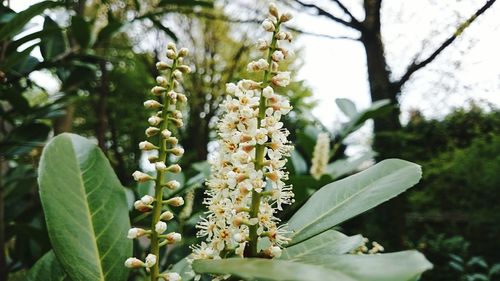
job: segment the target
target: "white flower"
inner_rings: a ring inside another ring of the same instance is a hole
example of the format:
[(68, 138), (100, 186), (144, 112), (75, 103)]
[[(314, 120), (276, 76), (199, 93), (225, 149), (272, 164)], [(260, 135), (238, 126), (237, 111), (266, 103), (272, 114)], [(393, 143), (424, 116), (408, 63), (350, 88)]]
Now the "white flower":
[(145, 132), (145, 134), (148, 138), (149, 137), (156, 135), (160, 130), (159, 128), (155, 127), (148, 127)]
[(167, 229), (167, 225), (166, 223), (162, 221), (158, 221), (155, 225), (155, 231), (159, 234), (160, 234), (164, 233)]
[(143, 267), (146, 265), (142, 261), (136, 258), (132, 257), (126, 260), (124, 264), (127, 268), (138, 268)]
[(153, 254), (149, 254), (146, 256), (145, 263), (145, 267), (149, 268), (155, 265), (157, 261), (157, 257)]
[(266, 51), (269, 47), (269, 45), (267, 41), (263, 39), (258, 39), (257, 43), (256, 44), (258, 49), (262, 51)]
[(287, 34), (285, 32), (282, 31), (278, 32), (275, 36), (275, 38), (279, 40), (283, 40), (287, 39)]
[(169, 129), (164, 129), (161, 133), (163, 137), (163, 138), (167, 139), (171, 137), (172, 134), (171, 131), (167, 130)]
[(316, 144), (314, 148), (311, 168), (310, 172), (313, 177), (318, 180), (320, 179), (322, 175), (326, 173), (326, 169), (328, 164), (330, 149), (329, 145), (330, 141), (328, 133), (319, 133)]
[(135, 171), (132, 175), (135, 181), (140, 182), (145, 182), (151, 180), (153, 180), (153, 178), (149, 175), (145, 173), (139, 171)]
[(290, 80), (290, 72), (278, 72), (272, 79), (272, 81), (275, 85), (283, 87), (285, 87), (289, 84)]

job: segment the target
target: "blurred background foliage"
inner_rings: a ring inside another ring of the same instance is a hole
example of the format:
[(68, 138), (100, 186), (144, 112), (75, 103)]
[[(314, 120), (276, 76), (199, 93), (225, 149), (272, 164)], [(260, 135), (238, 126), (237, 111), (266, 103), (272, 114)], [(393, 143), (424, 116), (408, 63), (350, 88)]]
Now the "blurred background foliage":
[[(188, 61), (194, 72), (185, 77), (184, 86), (190, 102), (185, 108), (186, 126), (181, 133), (181, 142), (187, 151), (182, 164), (186, 168), (179, 178), (183, 185), (176, 193), (185, 195), (191, 206), (176, 210), (180, 214), (173, 228), (183, 232), (186, 238), (183, 244), (168, 251), (169, 264), (176, 262), (189, 252), (189, 245), (196, 241), (194, 224), (203, 211), (201, 204), (204, 179), (209, 175), (206, 158), (214, 148), (215, 128), (226, 83), (248, 76), (245, 64), (258, 55), (252, 46), (261, 33), (252, 22), (235, 23), (225, 14), (224, 3), (216, 5), (211, 1), (199, 0), (114, 1), (68, 0), (64, 1), (43, 1), (19, 12), (10, 9), (7, 0), (0, 8), (0, 241), (3, 246), (0, 256), (0, 280), (18, 278), (51, 248), (37, 191), (37, 165), (42, 148), (49, 138), (63, 132), (73, 132), (92, 138), (106, 154), (123, 185), (127, 187), (129, 203), (150, 191), (152, 187), (145, 185), (136, 186), (130, 175), (141, 163), (141, 153), (136, 144), (142, 140), (148, 114), (141, 104), (147, 99), (157, 73), (155, 62), (163, 58), (165, 44), (172, 40), (193, 51)], [(383, 137), (388, 138), (387, 147), (379, 149), (423, 166), (424, 176), (418, 186), (402, 196), (396, 204), (383, 206), (345, 224), (344, 231), (350, 234), (360, 233), (379, 242), (390, 251), (417, 247), (434, 263), (435, 269), (425, 274), (421, 280), (499, 280), (500, 218), (500, 111), (493, 106), (486, 108), (471, 104), (437, 120), (426, 119), (417, 111), (413, 112), (409, 121), (398, 130), (389, 132)], [(291, 173), (289, 182), (294, 185), (297, 202), (282, 213), (285, 218), (317, 189), (327, 183), (349, 175), (373, 163), (377, 153), (368, 148), (351, 157), (347, 157), (348, 137), (370, 119), (382, 118), (393, 111), (394, 105), (385, 100), (377, 101), (368, 109), (357, 109), (351, 101), (339, 98), (335, 110), (343, 112), (348, 121), (331, 130), (309, 113), (315, 105), (311, 90), (304, 81), (296, 81), (287, 88), (285, 94), (291, 99), (294, 110), (286, 120), (295, 149), (287, 165)], [(317, 135), (327, 131), (331, 140), (330, 162), (324, 175), (317, 181), (309, 172)], [(49, 76), (59, 84), (57, 92), (50, 91), (37, 83), (36, 73)], [(301, 50), (297, 49), (288, 66), (295, 73), (302, 67)], [(31, 19), (43, 18), (40, 31), (33, 31)], [(142, 215), (131, 210), (132, 224)], [(388, 220), (386, 215), (395, 213), (398, 220)], [(144, 255), (140, 247), (135, 247), (136, 256)], [(257, 1), (256, 5), (265, 5), (265, 1)], [(263, 18), (258, 13), (253, 18)]]

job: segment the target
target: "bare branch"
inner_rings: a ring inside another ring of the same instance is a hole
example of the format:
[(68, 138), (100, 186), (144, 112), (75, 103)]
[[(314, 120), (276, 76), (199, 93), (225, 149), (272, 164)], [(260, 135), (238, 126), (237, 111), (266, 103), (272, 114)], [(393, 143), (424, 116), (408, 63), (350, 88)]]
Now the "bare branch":
[[(193, 14), (198, 17), (207, 19), (212, 20), (219, 20), (234, 23), (247, 23), (258, 24), (262, 23), (262, 19), (238, 19), (230, 18), (226, 16), (221, 16), (209, 13), (203, 12), (194, 12)], [(286, 29), (296, 32), (300, 34), (319, 37), (330, 39), (339, 40), (346, 40), (359, 41), (359, 38), (350, 37), (348, 36), (335, 36), (326, 34), (322, 34), (316, 33), (300, 30), (296, 28), (287, 26)]]
[(340, 2), (340, 0), (330, 0), (336, 3), (339, 7), (341, 9), (350, 17), (352, 22), (358, 25), (360, 25), (360, 21), (355, 17), (354, 16), (349, 10), (349, 9)]
[[(314, 4), (305, 3), (300, 0), (293, 0), (297, 3), (304, 7), (309, 8), (313, 8), (316, 10), (316, 14), (322, 16), (324, 16), (336, 22), (344, 25), (345, 26), (352, 28), (356, 30), (361, 31), (361, 26), (359, 22), (355, 22), (353, 17), (351, 17), (351, 21), (347, 21), (340, 18), (330, 13), (325, 10)], [(345, 8), (343, 5), (341, 6)]]
[(401, 87), (404, 83), (408, 81), (412, 74), (421, 69), (427, 65), (431, 62), (442, 52), (456, 40), (478, 17), (491, 7), (496, 0), (489, 0), (468, 19), (460, 25), (454, 33), (446, 40), (432, 53), (425, 59), (419, 62), (415, 60), (411, 63), (407, 69), (406, 73), (401, 77), (399, 81), (395, 82), (395, 86)]

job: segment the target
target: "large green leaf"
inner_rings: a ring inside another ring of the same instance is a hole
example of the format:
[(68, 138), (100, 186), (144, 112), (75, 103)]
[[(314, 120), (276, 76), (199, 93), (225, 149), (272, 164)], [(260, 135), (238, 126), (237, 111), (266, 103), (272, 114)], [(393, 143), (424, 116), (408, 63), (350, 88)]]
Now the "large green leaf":
[(48, 251), (43, 257), (38, 260), (35, 264), (29, 271), (26, 277), (25, 281), (67, 281), (71, 280), (57, 259), (53, 251)]
[(295, 245), (289, 247), (284, 250), (281, 259), (295, 260), (305, 256), (314, 254), (315, 255), (323, 254), (328, 255), (338, 255), (348, 253), (363, 244), (363, 237), (359, 235), (352, 236), (350, 237), (340, 232), (333, 230), (328, 230), (312, 238)]
[(240, 258), (229, 258), (231, 259), (209, 260), (195, 260), (193, 263), (193, 269), (198, 273), (222, 274), (221, 275), (229, 274), (243, 278), (247, 280), (262, 280), (285, 281), (323, 281), (327, 280), (344, 281), (356, 281), (356, 280), (340, 272), (326, 268), (325, 266), (314, 265), (310, 264), (283, 260), (278, 260), (251, 258), (244, 259)]
[(38, 3), (31, 6), (25, 10), (17, 14), (8, 22), (0, 29), (0, 41), (12, 36), (16, 34), (34, 17), (42, 13), (46, 9), (54, 7), (58, 5), (62, 5), (62, 2), (44, 1), (39, 3)]
[(128, 272), (123, 265), (124, 260), (132, 254), (132, 242), (125, 237), (130, 226), (125, 192), (104, 155), (95, 144), (85, 138), (72, 134), (61, 134), (50, 141), (45, 148), (40, 162), (39, 175), (40, 195), (46, 220), (49, 235), (53, 249), (57, 258), (73, 281), (115, 281), (126, 280)]
[(421, 169), (419, 165), (399, 159), (389, 159), (381, 162), (359, 173), (341, 180), (332, 183), (325, 186), (315, 193), (295, 214), (288, 222), (290, 230), (294, 231), (292, 238), (291, 245), (298, 243), (322, 232), (346, 220), (364, 212), (394, 197), (403, 192), (418, 182), (421, 176)]
[(354, 173), (363, 163), (372, 159), (377, 154), (371, 151), (364, 154), (353, 159), (344, 159), (338, 160), (332, 163), (328, 164), (327, 168), (327, 172), (331, 177), (335, 179), (347, 175)]
[(47, 61), (52, 59), (66, 51), (66, 46), (65, 37), (62, 31), (59, 27), (57, 23), (48, 16), (46, 16), (44, 22), (43, 28), (49, 30), (56, 30), (56, 31), (47, 35), (43, 37), (40, 43), (40, 50), (43, 57)]
[(411, 281), (416, 280), (423, 272), (432, 268), (432, 264), (420, 253), (416, 251), (405, 251), (396, 253), (367, 255), (311, 255), (299, 257), (301, 262), (322, 266), (341, 272), (346, 275), (351, 277), (356, 280), (369, 281)]
[(73, 36), (81, 47), (84, 48), (88, 47), (91, 39), (91, 27), (90, 23), (86, 21), (83, 17), (79, 16), (73, 16), (71, 22), (71, 28)]

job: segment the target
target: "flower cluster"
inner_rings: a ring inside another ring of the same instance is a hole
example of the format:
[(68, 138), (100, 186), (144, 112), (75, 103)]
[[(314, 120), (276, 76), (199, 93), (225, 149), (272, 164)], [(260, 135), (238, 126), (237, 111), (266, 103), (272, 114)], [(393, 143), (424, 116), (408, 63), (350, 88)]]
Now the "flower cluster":
[(148, 119), (149, 127), (145, 130), (145, 134), (148, 139), (139, 143), (139, 148), (144, 151), (153, 152), (149, 158), (150, 163), (154, 164), (156, 171), (156, 177), (136, 170), (132, 175), (137, 182), (155, 181), (155, 196), (146, 195), (134, 203), (135, 210), (151, 215), (151, 226), (148, 230), (134, 227), (129, 230), (128, 239), (134, 239), (145, 236), (151, 240), (151, 253), (142, 261), (136, 258), (130, 258), (125, 261), (125, 266), (132, 268), (144, 268), (151, 273), (151, 281), (160, 279), (171, 281), (181, 280), (179, 274), (172, 272), (159, 274), (159, 247), (181, 241), (181, 234), (173, 232), (167, 233), (167, 222), (175, 216), (168, 210), (168, 206), (177, 207), (183, 205), (184, 201), (182, 197), (175, 197), (167, 199), (163, 199), (163, 188), (176, 189), (180, 187), (180, 183), (175, 180), (165, 181), (165, 173), (180, 173), (181, 167), (177, 164), (167, 164), (169, 154), (179, 157), (183, 155), (184, 151), (182, 147), (178, 146), (178, 139), (174, 137), (171, 130), (183, 126), (182, 114), (180, 110), (180, 103), (184, 103), (188, 100), (185, 95), (178, 92), (179, 83), (184, 73), (190, 72), (189, 66), (183, 64), (183, 58), (189, 53), (185, 47), (179, 50), (171, 42), (167, 47), (166, 55), (170, 62), (158, 62), (156, 66), (159, 71), (167, 72), (168, 76), (160, 76), (156, 78), (157, 85), (150, 91), (157, 98), (143, 102), (145, 108), (158, 111)]
[(310, 171), (311, 175), (316, 179), (319, 180), (324, 173), (325, 175), (330, 153), (330, 139), (328, 133), (319, 133), (316, 144), (314, 148), (311, 168)]
[[(279, 257), (282, 246), (288, 242), (286, 226), (280, 225), (275, 213), (282, 208), (282, 204), (291, 204), (293, 200), (292, 187), (285, 184), (289, 174), (284, 167), (292, 147), (287, 139), (289, 132), (279, 120), (292, 109), (287, 98), (275, 92), (274, 87), (286, 87), (290, 81), (290, 73), (280, 70), (280, 62), (286, 59), (291, 53), (279, 45), (280, 41), (293, 39), (291, 34), (280, 30), (281, 24), (291, 19), (291, 15), (287, 13), (280, 15), (275, 5), (271, 4), (269, 10), (270, 16), (262, 23), (263, 29), (273, 34), (270, 42), (260, 39), (257, 43), (258, 49), (264, 52), (267, 59), (261, 59), (249, 63), (247, 68), (249, 72), (263, 72), (263, 81), (242, 80), (235, 84), (227, 84), (227, 97), (221, 106), (222, 116), (218, 124), (218, 133), (220, 137), (218, 154), (210, 160), (213, 173), (207, 183), (208, 189), (204, 204), (208, 207), (207, 216), (198, 223), (198, 236), (207, 238), (205, 242), (193, 247), (193, 259), (202, 259), (221, 258), (233, 254), (243, 257)], [(266, 238), (270, 245), (258, 252), (257, 246), (258, 240)]]

